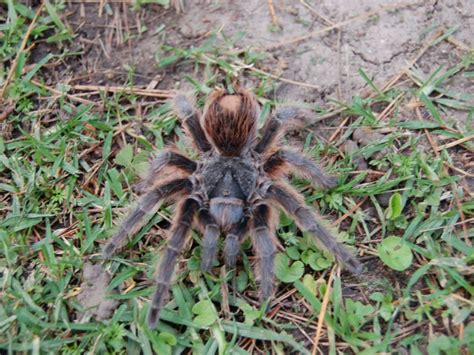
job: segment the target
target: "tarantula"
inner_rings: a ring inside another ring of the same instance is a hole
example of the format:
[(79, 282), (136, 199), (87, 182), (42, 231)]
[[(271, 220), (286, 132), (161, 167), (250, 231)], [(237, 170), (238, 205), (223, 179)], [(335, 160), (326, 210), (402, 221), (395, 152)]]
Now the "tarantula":
[(322, 187), (334, 187), (335, 179), (327, 175), (316, 163), (297, 152), (281, 148), (277, 145), (287, 123), (302, 113), (296, 108), (283, 108), (275, 111), (263, 127), (260, 138), (257, 137), (257, 120), (260, 108), (253, 94), (238, 86), (232, 94), (223, 89), (210, 94), (202, 114), (182, 95), (177, 95), (174, 100), (175, 111), (201, 155), (200, 159), (196, 162), (172, 150), (166, 150), (158, 154), (151, 164), (150, 172), (143, 182), (145, 192), (135, 209), (129, 214), (121, 225), (118, 232), (105, 246), (103, 254), (107, 259), (122, 245), (127, 237), (137, 231), (144, 216), (152, 212), (160, 200), (170, 200), (179, 201), (175, 219), (158, 267), (156, 282), (157, 286), (148, 316), (148, 324), (152, 329), (156, 326), (164, 301), (168, 294), (173, 272), (179, 255), (186, 243), (193, 227), (199, 227), (202, 233), (202, 246), (201, 269), (205, 272), (209, 272), (216, 257), (219, 235), (225, 235), (223, 252), (226, 266), (233, 268), (240, 251), (240, 244), (246, 235), (250, 234), (256, 258), (256, 273), (259, 283), (261, 300), (272, 296), (274, 280), (274, 260), (277, 242), (275, 234), (274, 209), (278, 206), (292, 216), (300, 228), (311, 233), (351, 271), (357, 273), (363, 268), (358, 260), (336, 241), (327, 229), (323, 227), (312, 210), (305, 205), (304, 200), (286, 181), (286, 176), (290, 171), (304, 175)]

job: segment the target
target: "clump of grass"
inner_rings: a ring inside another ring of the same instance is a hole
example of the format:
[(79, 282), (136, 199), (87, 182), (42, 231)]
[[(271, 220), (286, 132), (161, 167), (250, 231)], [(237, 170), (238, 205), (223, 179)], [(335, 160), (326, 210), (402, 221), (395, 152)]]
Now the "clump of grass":
[[(8, 2), (2, 49), (3, 59), (2, 86), (12, 65), (16, 63), (14, 78), (5, 89), (4, 98), (11, 110), (2, 123), (10, 128), (0, 139), (0, 299), (0, 349), (7, 352), (120, 352), (172, 354), (192, 351), (198, 353), (252, 353), (257, 347), (260, 351), (309, 353), (315, 341), (328, 352), (381, 353), (405, 349), (411, 353), (453, 353), (461, 349), (473, 351), (472, 299), (474, 295), (472, 282), (474, 201), (463, 177), (473, 175), (458, 162), (474, 154), (472, 120), (474, 114), (472, 94), (445, 90), (444, 82), (459, 75), (472, 76), (473, 56), (468, 54), (450, 68), (439, 68), (426, 77), (414, 67), (408, 73), (414, 85), (388, 89), (378, 87), (363, 70), (359, 73), (371, 89), (370, 93), (315, 114), (317, 122), (338, 113), (345, 118), (337, 134), (324, 142), (309, 129), (300, 134), (307, 154), (329, 161), (329, 169), (340, 176), (338, 187), (328, 191), (314, 191), (304, 179), (292, 183), (305, 194), (308, 203), (320, 207), (321, 213), (338, 224), (341, 240), (353, 246), (370, 270), (360, 278), (352, 278), (333, 266), (333, 258), (320, 249), (285, 216), (281, 216), (278, 235), (286, 249), (277, 256), (276, 273), (281, 283), (269, 313), (258, 302), (248, 243), (235, 274), (223, 272), (205, 276), (199, 271), (200, 235), (193, 234), (195, 247), (185, 254), (175, 286), (157, 331), (150, 331), (143, 322), (153, 287), (151, 281), (158, 252), (172, 209), (165, 205), (130, 241), (124, 251), (103, 265), (113, 274), (108, 290), (118, 288), (120, 292), (109, 296), (121, 302), (112, 319), (97, 322), (77, 301), (84, 261), (98, 262), (101, 246), (112, 233), (115, 222), (136, 197), (132, 188), (147, 165), (147, 157), (173, 139), (181, 150), (188, 149), (169, 105), (161, 100), (151, 102), (129, 91), (93, 97), (81, 102), (70, 87), (57, 87), (62, 96), (41, 84), (45, 77), (44, 65), (54, 57), (50, 55), (33, 64), (28, 51), (21, 50), (21, 41), (36, 14), (24, 5)], [(276, 103), (270, 96), (278, 80), (257, 68), (263, 56), (252, 50), (234, 50), (238, 38), (222, 40), (218, 33), (201, 47), (190, 49), (164, 47), (158, 61), (160, 66), (186, 62), (203, 72), (204, 81), (186, 77), (201, 98), (215, 86), (230, 82), (239, 75), (254, 83), (255, 92), (263, 105), (262, 121)], [(29, 37), (29, 45), (53, 33), (53, 40), (67, 43), (71, 35), (60, 19), (57, 8), (47, 3), (45, 11), (40, 13)], [(361, 126), (382, 133), (383, 137), (347, 154), (341, 147)], [(467, 114), (466, 126), (448, 119), (452, 110)], [(136, 102), (149, 109), (137, 125), (135, 113)], [(355, 160), (361, 157), (370, 165), (368, 171), (356, 171)], [(411, 106), (417, 118), (402, 119), (401, 111)], [(235, 290), (229, 290), (235, 276)]]

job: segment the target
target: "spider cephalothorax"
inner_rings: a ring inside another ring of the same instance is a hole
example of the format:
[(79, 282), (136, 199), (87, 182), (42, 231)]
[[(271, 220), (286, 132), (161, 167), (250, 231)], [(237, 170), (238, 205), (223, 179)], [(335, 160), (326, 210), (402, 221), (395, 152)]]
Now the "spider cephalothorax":
[(326, 175), (316, 163), (297, 152), (278, 147), (278, 139), (287, 123), (299, 115), (298, 109), (288, 108), (277, 110), (263, 127), (260, 138), (257, 138), (257, 121), (259, 108), (255, 97), (247, 90), (238, 88), (231, 94), (219, 89), (210, 95), (202, 116), (182, 94), (174, 98), (175, 110), (202, 156), (197, 163), (172, 150), (163, 151), (153, 160), (148, 177), (143, 182), (144, 193), (137, 206), (125, 219), (118, 232), (105, 247), (104, 256), (109, 257), (122, 245), (126, 238), (140, 227), (145, 215), (151, 213), (161, 200), (178, 200), (176, 216), (157, 271), (157, 289), (152, 301), (148, 322), (151, 327), (156, 326), (164, 300), (168, 293), (173, 271), (180, 253), (188, 239), (192, 228), (197, 227), (202, 231), (202, 270), (209, 273), (217, 254), (219, 236), (224, 235), (224, 259), (227, 266), (234, 267), (240, 251), (240, 244), (248, 234), (251, 238), (256, 258), (256, 271), (262, 299), (272, 297), (274, 281), (274, 259), (277, 243), (273, 221), (274, 209), (279, 207), (294, 218), (300, 228), (311, 233), (352, 272), (360, 272), (361, 264), (332, 237), (329, 231), (318, 222), (316, 215), (306, 206), (302, 197), (286, 182), (286, 175), (291, 172), (308, 177), (316, 184), (326, 187), (334, 187), (335, 179)]

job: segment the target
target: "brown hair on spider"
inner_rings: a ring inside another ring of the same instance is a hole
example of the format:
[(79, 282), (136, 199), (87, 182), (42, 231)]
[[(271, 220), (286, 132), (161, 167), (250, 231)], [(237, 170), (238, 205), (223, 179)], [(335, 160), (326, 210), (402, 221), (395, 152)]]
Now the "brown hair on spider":
[(257, 121), (259, 113), (259, 106), (254, 96), (248, 91), (237, 86), (234, 93), (230, 94), (224, 89), (218, 90), (211, 94), (206, 104), (202, 118), (202, 124), (208, 138), (216, 147), (223, 156), (237, 156), (255, 140), (257, 131)]

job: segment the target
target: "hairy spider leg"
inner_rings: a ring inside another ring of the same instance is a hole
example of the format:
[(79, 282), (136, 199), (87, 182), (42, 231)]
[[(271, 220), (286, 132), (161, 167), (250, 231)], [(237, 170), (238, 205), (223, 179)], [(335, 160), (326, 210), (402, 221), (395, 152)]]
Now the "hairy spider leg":
[(249, 228), (249, 224), (250, 220), (246, 215), (241, 220), (230, 229), (225, 238), (224, 247), (224, 259), (226, 266), (231, 268), (235, 267), (237, 258), (240, 252), (241, 243), (247, 232)]
[(157, 271), (157, 276), (156, 281), (157, 287), (152, 300), (148, 317), (148, 326), (153, 329), (156, 327), (163, 304), (165, 299), (168, 295), (171, 281), (178, 258), (190, 234), (192, 226), (193, 220), (199, 207), (199, 203), (194, 198), (188, 198), (179, 205), (177, 217), (175, 220), (170, 236), (162, 253)]
[(198, 219), (204, 231), (203, 235), (203, 239), (201, 261), (201, 270), (204, 272), (209, 272), (212, 267), (213, 263), (216, 258), (218, 242), (218, 239), (220, 235), (220, 230), (214, 219), (209, 212), (208, 208), (202, 208), (199, 212)]
[(284, 169), (288, 164), (292, 172), (293, 172), (297, 175), (310, 178), (313, 185), (316, 186), (321, 186), (325, 188), (334, 188), (337, 184), (337, 178), (328, 175), (324, 172), (323, 168), (313, 161), (302, 154), (294, 151), (282, 149), (277, 151), (270, 156), (264, 164), (264, 171), (265, 171), (272, 175), (278, 175), (279, 171)]
[(358, 260), (336, 241), (329, 231), (317, 221), (315, 214), (306, 206), (298, 194), (291, 187), (274, 184), (268, 190), (267, 197), (276, 201), (286, 212), (294, 217), (297, 224), (303, 231), (307, 231), (314, 235), (322, 244), (327, 250), (334, 254), (336, 258), (352, 272), (356, 274), (362, 272), (362, 266)]
[(188, 132), (191, 136), (196, 146), (200, 151), (205, 152), (209, 151), (212, 147), (207, 139), (203, 129), (200, 123), (200, 113), (198, 112), (187, 98), (186, 96), (179, 94), (175, 96), (173, 103), (174, 105), (174, 110), (186, 128)]
[(267, 204), (262, 204), (255, 207), (253, 217), (253, 229), (251, 235), (255, 254), (257, 259), (256, 267), (256, 274), (260, 284), (260, 297), (262, 302), (272, 296), (274, 283), (274, 260), (276, 251), (276, 242), (273, 229), (271, 230), (270, 222), (271, 218), (271, 209)]
[(262, 130), (262, 135), (259, 141), (255, 147), (255, 151), (260, 154), (264, 153), (277, 141), (284, 130), (285, 124), (290, 121), (296, 118), (301, 114), (301, 110), (291, 107), (286, 107), (277, 110), (267, 121)]
[(141, 222), (146, 215), (151, 213), (160, 200), (168, 198), (177, 193), (185, 190), (190, 191), (192, 187), (190, 180), (186, 178), (173, 180), (150, 191), (140, 198), (136, 207), (125, 219), (119, 228), (117, 233), (106, 245), (102, 253), (104, 258), (109, 258), (121, 247), (125, 239), (130, 235), (136, 232), (141, 226)]

